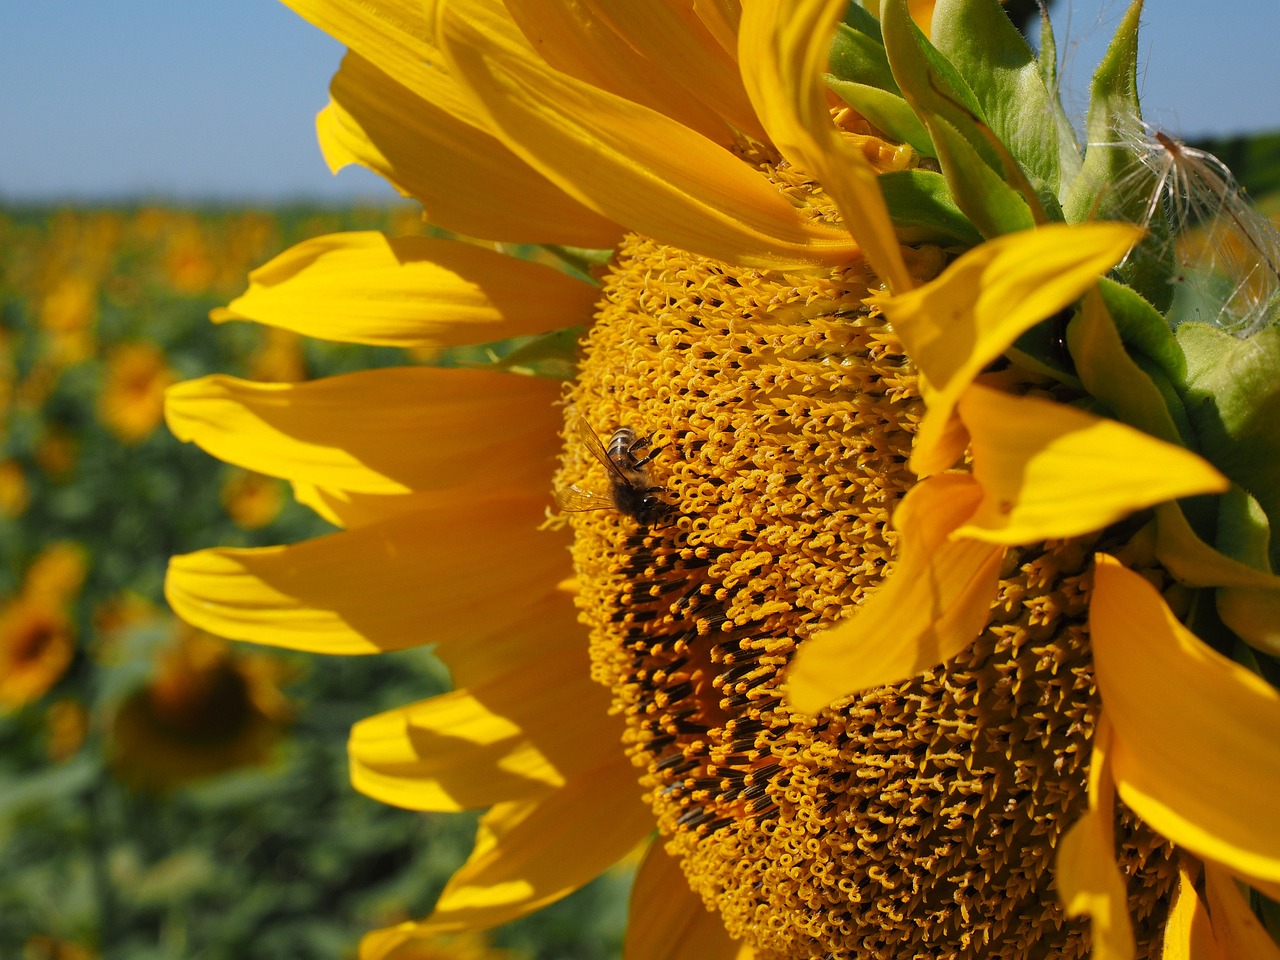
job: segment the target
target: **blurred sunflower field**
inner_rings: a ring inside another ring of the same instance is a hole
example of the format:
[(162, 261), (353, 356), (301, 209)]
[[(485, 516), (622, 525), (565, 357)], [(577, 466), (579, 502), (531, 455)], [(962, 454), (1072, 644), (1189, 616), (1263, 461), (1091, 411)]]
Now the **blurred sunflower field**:
[[(431, 654), (418, 650), (370, 658), (315, 658), (227, 642), (181, 624), (164, 606), (162, 587), (167, 557), (215, 544), (249, 546), (304, 540), (332, 529), (292, 498), (282, 482), (220, 463), (170, 434), (163, 424), (163, 392), (172, 383), (215, 372), (282, 383), (428, 359), (389, 349), (320, 343), (252, 324), (209, 322), (209, 313), (242, 291), (249, 271), (300, 240), (348, 229), (419, 235), (425, 230), (415, 209), (185, 210), (142, 206), (116, 209), (0, 207), (0, 739), (0, 956), (39, 960), (237, 960), (353, 957), (365, 931), (425, 913), (470, 847), (473, 818), (427, 816), (391, 808), (356, 793), (349, 785), (345, 744), (351, 723), (376, 711), (448, 689), (448, 672)], [(552, 908), (494, 934), (414, 948), (413, 958), (602, 958), (618, 954), (629, 877), (615, 872)]]

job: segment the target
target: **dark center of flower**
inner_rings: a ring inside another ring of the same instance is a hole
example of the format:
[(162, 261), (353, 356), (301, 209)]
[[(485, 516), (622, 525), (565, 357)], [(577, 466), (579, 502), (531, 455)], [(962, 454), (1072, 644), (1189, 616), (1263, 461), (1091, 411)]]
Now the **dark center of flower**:
[[(761, 958), (1082, 957), (1088, 953), (1087, 923), (1066, 920), (1051, 876), (1057, 840), (1084, 809), (1089, 745), (1098, 713), (1086, 627), (1089, 542), (1061, 542), (1009, 554), (991, 624), (968, 651), (922, 677), (846, 699), (813, 718), (791, 714), (781, 702), (782, 670), (804, 638), (839, 619), (882, 579), (895, 554), (892, 509), (915, 480), (906, 463), (922, 409), (914, 372), (891, 329), (864, 304), (873, 278), (859, 265), (803, 277), (730, 268), (634, 237), (618, 253), (567, 404), (566, 451), (558, 485), (608, 492), (610, 476), (583, 446), (575, 425), (583, 418), (605, 443), (622, 426), (648, 442), (638, 474), (670, 508), (648, 518), (609, 509), (573, 514), (575, 559), (596, 678), (610, 688), (627, 725), (626, 742), (671, 853), (680, 860), (691, 886)], [(1123, 812), (1117, 824), (1118, 858), (1129, 877), (1142, 956), (1152, 950), (1175, 871), (1160, 840)]]

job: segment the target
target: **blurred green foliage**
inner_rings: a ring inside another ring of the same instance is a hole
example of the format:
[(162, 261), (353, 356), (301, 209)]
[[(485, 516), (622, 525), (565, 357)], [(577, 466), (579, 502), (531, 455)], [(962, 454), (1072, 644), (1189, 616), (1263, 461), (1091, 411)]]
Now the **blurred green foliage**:
[[(251, 546), (295, 542), (331, 530), (273, 479), (251, 477), (175, 440), (158, 420), (158, 397), (166, 383), (215, 372), (268, 380), (300, 379), (425, 360), (392, 350), (314, 342), (244, 323), (210, 324), (207, 313), (243, 290), (247, 271), (301, 239), (340, 230), (372, 229), (411, 234), (425, 230), (410, 210), (283, 208), (272, 211), (0, 208), (0, 604), (0, 647), (9, 651), (0, 669), (36, 675), (36, 690), (0, 704), (0, 957), (107, 957), (127, 960), (302, 960), (353, 957), (362, 932), (425, 914), (470, 847), (474, 816), (432, 817), (386, 807), (354, 792), (347, 781), (345, 740), (355, 720), (447, 689), (447, 670), (426, 650), (363, 658), (321, 658), (232, 644), (229, 655), (240, 670), (248, 657), (269, 655), (291, 712), (267, 761), (156, 790), (122, 781), (116, 721), (124, 704), (161, 673), (163, 656), (182, 643), (182, 630), (162, 604), (163, 573), (168, 556), (210, 546)], [(503, 956), (587, 960), (618, 955), (629, 878), (612, 872), (560, 904), (492, 935)], [(57, 646), (60, 628), (18, 629), (12, 610), (51, 579), (71, 652), (65, 663), (36, 656)], [(54, 544), (73, 546), (60, 572), (37, 574)]]

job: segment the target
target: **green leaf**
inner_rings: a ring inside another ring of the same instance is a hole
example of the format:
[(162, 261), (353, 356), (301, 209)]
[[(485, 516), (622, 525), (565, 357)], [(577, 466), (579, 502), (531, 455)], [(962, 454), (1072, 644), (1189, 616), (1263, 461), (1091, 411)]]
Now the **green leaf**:
[(849, 105), (892, 139), (910, 144), (919, 154), (934, 157), (936, 153), (928, 133), (904, 98), (883, 89), (869, 85), (849, 81), (828, 75), (827, 85)]
[(916, 169), (883, 173), (877, 180), (902, 243), (932, 243), (974, 246), (981, 242), (982, 236), (954, 203), (944, 178), (940, 173)]
[(1182, 395), (1204, 453), (1226, 475), (1256, 498), (1274, 528), (1280, 515), (1280, 431), (1275, 428), (1280, 419), (1280, 328), (1269, 327), (1243, 340), (1205, 324), (1189, 322), (1181, 324), (1174, 333), (1186, 356), (1188, 370)]
[(934, 9), (931, 33), (933, 43), (962, 76), (981, 106), (981, 116), (1028, 176), (1035, 190), (1057, 196), (1059, 187), (1059, 129), (1056, 119), (1060, 107), (1045, 85), (1032, 51), (997, 0), (941, 0)]

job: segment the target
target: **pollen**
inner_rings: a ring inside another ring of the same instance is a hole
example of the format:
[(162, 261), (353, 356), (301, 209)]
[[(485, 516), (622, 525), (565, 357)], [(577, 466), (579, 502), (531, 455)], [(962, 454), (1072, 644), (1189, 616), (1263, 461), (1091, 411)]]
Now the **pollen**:
[[(881, 582), (895, 558), (894, 507), (916, 479), (906, 465), (923, 408), (915, 371), (888, 323), (867, 302), (878, 281), (860, 262), (818, 274), (793, 275), (729, 267), (633, 236), (622, 245), (610, 268), (597, 318), (585, 340), (578, 379), (566, 389), (565, 454), (556, 485), (608, 492), (607, 466), (585, 449), (574, 426), (584, 419), (602, 438), (625, 426), (649, 442), (648, 479), (671, 509), (649, 525), (608, 507), (571, 514), (581, 617), (590, 629), (593, 676), (613, 692), (613, 709), (626, 719), (625, 742), (665, 840), (694, 890), (762, 960), (825, 958), (1076, 958), (1088, 955), (1088, 923), (1066, 919), (1051, 876), (1057, 841), (1085, 808), (1089, 746), (1099, 711), (1086, 628), (1090, 541), (1056, 542), (1009, 553), (990, 625), (966, 652), (922, 676), (840, 701), (816, 717), (791, 715), (781, 699), (783, 669), (804, 639), (835, 622)], [(1141, 957), (1157, 948), (1166, 895), (1177, 877), (1168, 847), (1124, 810), (1117, 821), (1117, 858), (1128, 879)], [(906, 251), (918, 277), (941, 269), (940, 251)]]

